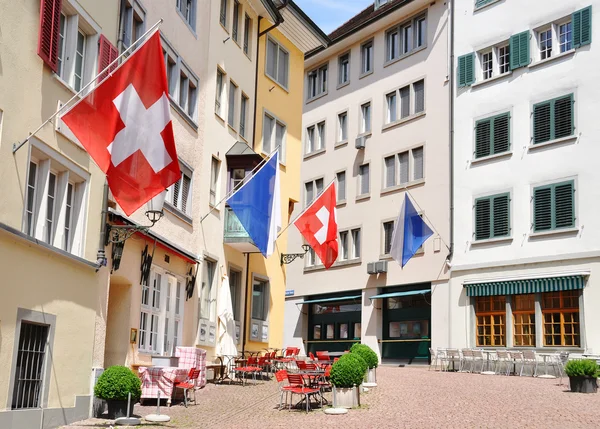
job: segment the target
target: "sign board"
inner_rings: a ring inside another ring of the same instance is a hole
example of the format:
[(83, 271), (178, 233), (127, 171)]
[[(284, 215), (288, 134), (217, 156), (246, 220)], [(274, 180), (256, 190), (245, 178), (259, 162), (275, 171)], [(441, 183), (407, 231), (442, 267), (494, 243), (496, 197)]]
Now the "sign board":
[(285, 296), (287, 297), (289, 296), (293, 296), (295, 292), (294, 290), (286, 290), (285, 292)]

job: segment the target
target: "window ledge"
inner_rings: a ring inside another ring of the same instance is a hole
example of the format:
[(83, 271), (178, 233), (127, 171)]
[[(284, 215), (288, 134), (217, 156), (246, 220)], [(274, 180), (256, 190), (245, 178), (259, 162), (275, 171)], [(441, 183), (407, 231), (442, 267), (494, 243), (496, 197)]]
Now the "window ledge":
[(211, 208), (211, 211), (218, 212), (220, 212), (220, 208), (215, 204), (211, 203), (209, 203), (209, 207)]
[(198, 130), (198, 126), (197, 124), (183, 109), (169, 96), (170, 103), (173, 108), (197, 133)]
[(365, 194), (359, 195), (355, 198), (356, 203), (357, 202), (362, 201), (370, 199), (371, 196), (370, 193)]
[(404, 118), (395, 121), (387, 124), (383, 124), (382, 131), (385, 131), (389, 129), (394, 128), (401, 125), (412, 121), (422, 117), (426, 115), (426, 111), (422, 111), (424, 112), (419, 112)]
[(503, 158), (507, 158), (512, 157), (513, 153), (512, 151), (506, 151), (508, 152), (504, 152), (487, 156), (479, 158), (473, 159), (472, 159), (470, 163), (471, 165), (476, 164), (484, 163), (487, 161)]
[(477, 12), (488, 7), (492, 6), (492, 5), (497, 3), (503, 0), (494, 0), (487, 3), (475, 8), (474, 11), (475, 12)]
[(304, 155), (303, 160), (307, 160), (321, 154), (326, 152), (326, 148), (322, 148), (306, 154)]
[(511, 71), (490, 78), (471, 84), (471, 88), (476, 88), (502, 79), (510, 77), (513, 74), (511, 69)]
[(164, 206), (165, 209), (183, 221), (191, 225), (193, 224), (193, 222), (192, 217), (186, 214), (173, 205), (167, 201), (165, 201)]
[(346, 140), (339, 142), (335, 143), (334, 148), (335, 149), (343, 147), (347, 145), (348, 144), (348, 140)]
[(306, 104), (308, 104), (328, 95), (328, 91), (326, 91), (324, 92), (319, 94), (311, 98), (308, 98), (306, 102)]
[(225, 119), (221, 116), (221, 114), (215, 111), (215, 115), (218, 120), (219, 120), (224, 124), (226, 123)]
[(289, 93), (289, 89), (287, 88), (277, 81), (267, 73), (266, 69), (264, 73), (264, 74), (266, 78), (274, 83), (274, 84), (287, 93)]
[(359, 75), (359, 79), (361, 79), (373, 74), (374, 72), (373, 68), (372, 70), (371, 70), (367, 72), (362, 73)]
[(574, 48), (570, 50), (552, 57), (542, 60), (537, 61), (532, 63), (528, 66), (530, 69), (538, 67), (548, 63), (551, 62), (559, 60), (559, 59), (574, 55), (575, 51), (575, 49)]
[(563, 235), (576, 234), (580, 231), (578, 227), (572, 227), (570, 228), (565, 228), (545, 231), (537, 232), (533, 232), (529, 234), (529, 239), (534, 239), (540, 237), (550, 236), (557, 235)]
[(530, 144), (528, 147), (528, 151), (534, 151), (537, 149), (543, 148), (549, 146), (570, 142), (574, 142), (576, 141), (578, 137), (576, 136), (569, 136), (557, 139), (556, 139), (541, 143), (535, 144)]
[(349, 85), (350, 84), (350, 80), (347, 81), (343, 83), (339, 83), (336, 88), (338, 90), (339, 90)]
[(384, 68), (392, 65), (400, 61), (417, 53), (427, 48), (427, 44), (424, 44), (424, 45), (415, 49), (414, 49), (407, 53), (401, 55), (397, 58), (389, 60), (384, 63)]
[(487, 239), (479, 240), (471, 242), (470, 245), (471, 247), (475, 246), (476, 247), (480, 245), (491, 244), (504, 243), (511, 242), (513, 241), (513, 237), (507, 236), (509, 237), (502, 237)]
[[(77, 92), (64, 80), (58, 75), (58, 74), (54, 73), (52, 74), (55, 80), (59, 83), (72, 94), (74, 95), (72, 96), (76, 95)], [(78, 97), (81, 98), (81, 97), (82, 96)]]
[(372, 131), (367, 131), (369, 132), (364, 132), (360, 133), (356, 136), (357, 138), (362, 137), (371, 137), (372, 135)]
[[(362, 262), (361, 258), (354, 258), (350, 259), (341, 261), (336, 261), (331, 267), (331, 268), (351, 266), (360, 265)], [(303, 271), (304, 273), (308, 273), (312, 272), (325, 270), (324, 265), (321, 264), (313, 266), (305, 267)]]
[(234, 127), (234, 126), (229, 123), (227, 123), (228, 128), (234, 132), (236, 134), (238, 134), (237, 130)]
[(343, 200), (338, 200), (336, 203), (336, 207), (346, 206), (347, 202), (347, 200), (345, 199)]
[(177, 12), (180, 17), (184, 22), (190, 31), (197, 40), (198, 38), (197, 34), (195, 30), (186, 19), (185, 17), (178, 8), (176, 8)]
[(398, 191), (408, 189), (425, 183), (425, 179), (424, 178), (422, 179), (414, 180), (405, 184), (396, 185), (391, 187), (385, 188), (380, 191), (380, 195), (382, 196), (388, 194)]
[(240, 133), (239, 136), (242, 140), (248, 144), (249, 143), (246, 137)]
[[(223, 25), (223, 24), (220, 20), (219, 18), (219, 23), (223, 30), (229, 35), (229, 31), (225, 25)], [(227, 25), (227, 22), (226, 23)]]

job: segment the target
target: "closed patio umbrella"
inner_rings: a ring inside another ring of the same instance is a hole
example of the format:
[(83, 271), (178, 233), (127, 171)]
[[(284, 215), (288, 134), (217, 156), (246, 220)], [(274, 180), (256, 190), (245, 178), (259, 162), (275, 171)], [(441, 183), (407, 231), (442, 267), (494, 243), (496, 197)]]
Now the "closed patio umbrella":
[(219, 329), (219, 339), (218, 343), (217, 354), (221, 356), (237, 356), (237, 348), (235, 342), (235, 323), (233, 315), (232, 301), (228, 276), (224, 273), (219, 292), (218, 307)]

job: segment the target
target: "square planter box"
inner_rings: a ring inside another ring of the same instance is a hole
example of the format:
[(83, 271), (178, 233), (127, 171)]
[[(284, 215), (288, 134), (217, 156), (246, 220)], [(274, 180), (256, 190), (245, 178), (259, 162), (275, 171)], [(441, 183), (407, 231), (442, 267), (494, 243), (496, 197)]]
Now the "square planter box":
[(336, 408), (352, 408), (360, 406), (360, 386), (355, 386), (351, 388), (340, 388), (333, 386), (333, 406)]

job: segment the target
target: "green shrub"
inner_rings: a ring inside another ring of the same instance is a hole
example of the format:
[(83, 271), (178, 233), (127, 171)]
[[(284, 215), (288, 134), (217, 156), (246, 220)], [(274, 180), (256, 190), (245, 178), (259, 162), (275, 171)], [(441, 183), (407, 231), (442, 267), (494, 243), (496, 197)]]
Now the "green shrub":
[(350, 350), (351, 353), (356, 353), (364, 359), (367, 364), (367, 368), (376, 368), (378, 365), (378, 356), (369, 346), (365, 344), (355, 343)]
[(101, 399), (108, 400), (117, 400), (126, 401), (130, 392), (133, 401), (140, 398), (141, 394), (141, 380), (129, 368), (122, 366), (111, 366), (102, 373), (97, 382), (94, 389), (95, 396)]
[(595, 360), (586, 359), (582, 360), (569, 360), (565, 366), (565, 370), (566, 374), (570, 377), (585, 376), (598, 377), (600, 372), (600, 368)]
[(331, 369), (330, 380), (333, 385), (340, 388), (347, 388), (360, 385), (363, 380), (367, 370), (367, 364), (361, 356), (355, 353), (349, 353), (340, 357), (338, 361), (334, 363)]

